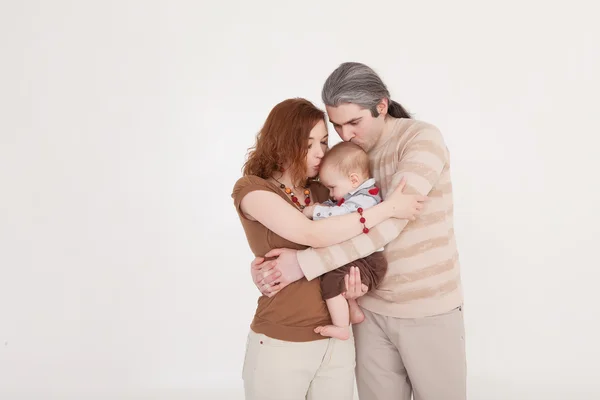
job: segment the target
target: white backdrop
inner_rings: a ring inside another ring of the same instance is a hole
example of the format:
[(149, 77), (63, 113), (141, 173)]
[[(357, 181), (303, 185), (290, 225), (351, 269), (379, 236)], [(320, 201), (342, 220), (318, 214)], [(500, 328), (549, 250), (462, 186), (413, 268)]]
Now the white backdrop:
[[(452, 154), (456, 229), (464, 278), (470, 399), (599, 399), (599, 281), (600, 199), (598, 181), (600, 34), (591, 2), (476, 1), (274, 2), (114, 1), (39, 1), (1, 2), (0, 17), (0, 399), (192, 399), (242, 398), (241, 368), (245, 338), (258, 295), (249, 278), (250, 252), (229, 196), (249, 146), (272, 106), (288, 97), (306, 97), (321, 107), (320, 88), (329, 73), (343, 61), (365, 62), (379, 72), (397, 100), (420, 118), (441, 128)], [(339, 140), (332, 129), (331, 145)]]

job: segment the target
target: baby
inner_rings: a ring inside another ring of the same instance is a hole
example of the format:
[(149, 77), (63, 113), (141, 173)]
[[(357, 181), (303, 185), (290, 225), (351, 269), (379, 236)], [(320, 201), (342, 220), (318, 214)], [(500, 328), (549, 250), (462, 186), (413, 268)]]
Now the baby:
[[(379, 190), (375, 185), (375, 180), (370, 178), (369, 161), (367, 153), (358, 146), (349, 142), (341, 142), (330, 149), (322, 160), (319, 176), (321, 183), (328, 188), (332, 199), (320, 204), (315, 204), (304, 208), (303, 213), (314, 220), (356, 212), (360, 212), (381, 202)], [(348, 264), (325, 274), (321, 278), (321, 285), (322, 293), (332, 319), (333, 325), (315, 328), (315, 332), (325, 336), (346, 340), (350, 337), (350, 323), (358, 324), (364, 320), (364, 316), (355, 299), (346, 300), (343, 294), (346, 290), (345, 276), (351, 272), (351, 267), (357, 267), (360, 273), (361, 282), (371, 289), (375, 288), (383, 277), (387, 269), (387, 262), (380, 250), (371, 255)], [(361, 216), (357, 214), (357, 224), (360, 220)]]

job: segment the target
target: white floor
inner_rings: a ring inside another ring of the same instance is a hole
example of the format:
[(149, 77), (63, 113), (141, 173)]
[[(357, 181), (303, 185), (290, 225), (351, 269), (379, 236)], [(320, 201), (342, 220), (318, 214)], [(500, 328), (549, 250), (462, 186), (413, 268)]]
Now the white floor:
[[(528, 382), (523, 378), (506, 381), (496, 381), (492, 379), (485, 379), (471, 378), (468, 397), (469, 400), (586, 400), (595, 400), (600, 399), (600, 383), (591, 383), (587, 386), (570, 387), (555, 380), (543, 383), (539, 382), (534, 383)], [(156, 400), (244, 400), (243, 391), (237, 382), (228, 387), (180, 391), (175, 390), (150, 393), (131, 393), (127, 394), (121, 393), (53, 393), (35, 392), (31, 390), (19, 394), (15, 393), (0, 393), (0, 399), (7, 400)]]

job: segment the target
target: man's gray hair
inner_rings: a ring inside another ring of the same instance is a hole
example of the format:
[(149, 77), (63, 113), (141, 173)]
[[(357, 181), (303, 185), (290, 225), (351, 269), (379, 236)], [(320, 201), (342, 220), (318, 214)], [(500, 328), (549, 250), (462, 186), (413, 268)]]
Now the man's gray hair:
[(355, 104), (365, 109), (369, 109), (373, 117), (378, 117), (377, 106), (382, 99), (388, 99), (388, 114), (397, 118), (411, 118), (410, 114), (398, 103), (391, 100), (389, 90), (375, 71), (366, 65), (355, 62), (347, 62), (342, 64), (330, 74), (325, 83), (322, 90), (322, 101), (328, 106), (336, 107), (342, 104), (349, 103)]

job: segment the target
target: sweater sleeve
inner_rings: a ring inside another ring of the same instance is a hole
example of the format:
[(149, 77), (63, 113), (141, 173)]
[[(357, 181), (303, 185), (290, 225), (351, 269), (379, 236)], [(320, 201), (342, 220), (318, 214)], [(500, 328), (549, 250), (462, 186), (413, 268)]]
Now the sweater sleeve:
[[(396, 170), (389, 181), (388, 193), (393, 191), (398, 185), (402, 178), (406, 178), (405, 194), (416, 194), (427, 195), (438, 180), (448, 161), (448, 153), (441, 133), (431, 125), (417, 133), (404, 148), (402, 152), (395, 150), (393, 155), (396, 166)], [(366, 257), (397, 238), (409, 222), (408, 220), (392, 218), (382, 222), (371, 229), (368, 234), (362, 234), (344, 242), (324, 248), (308, 248), (297, 253), (298, 262), (307, 279), (311, 280), (325, 273), (338, 268), (355, 260)]]

